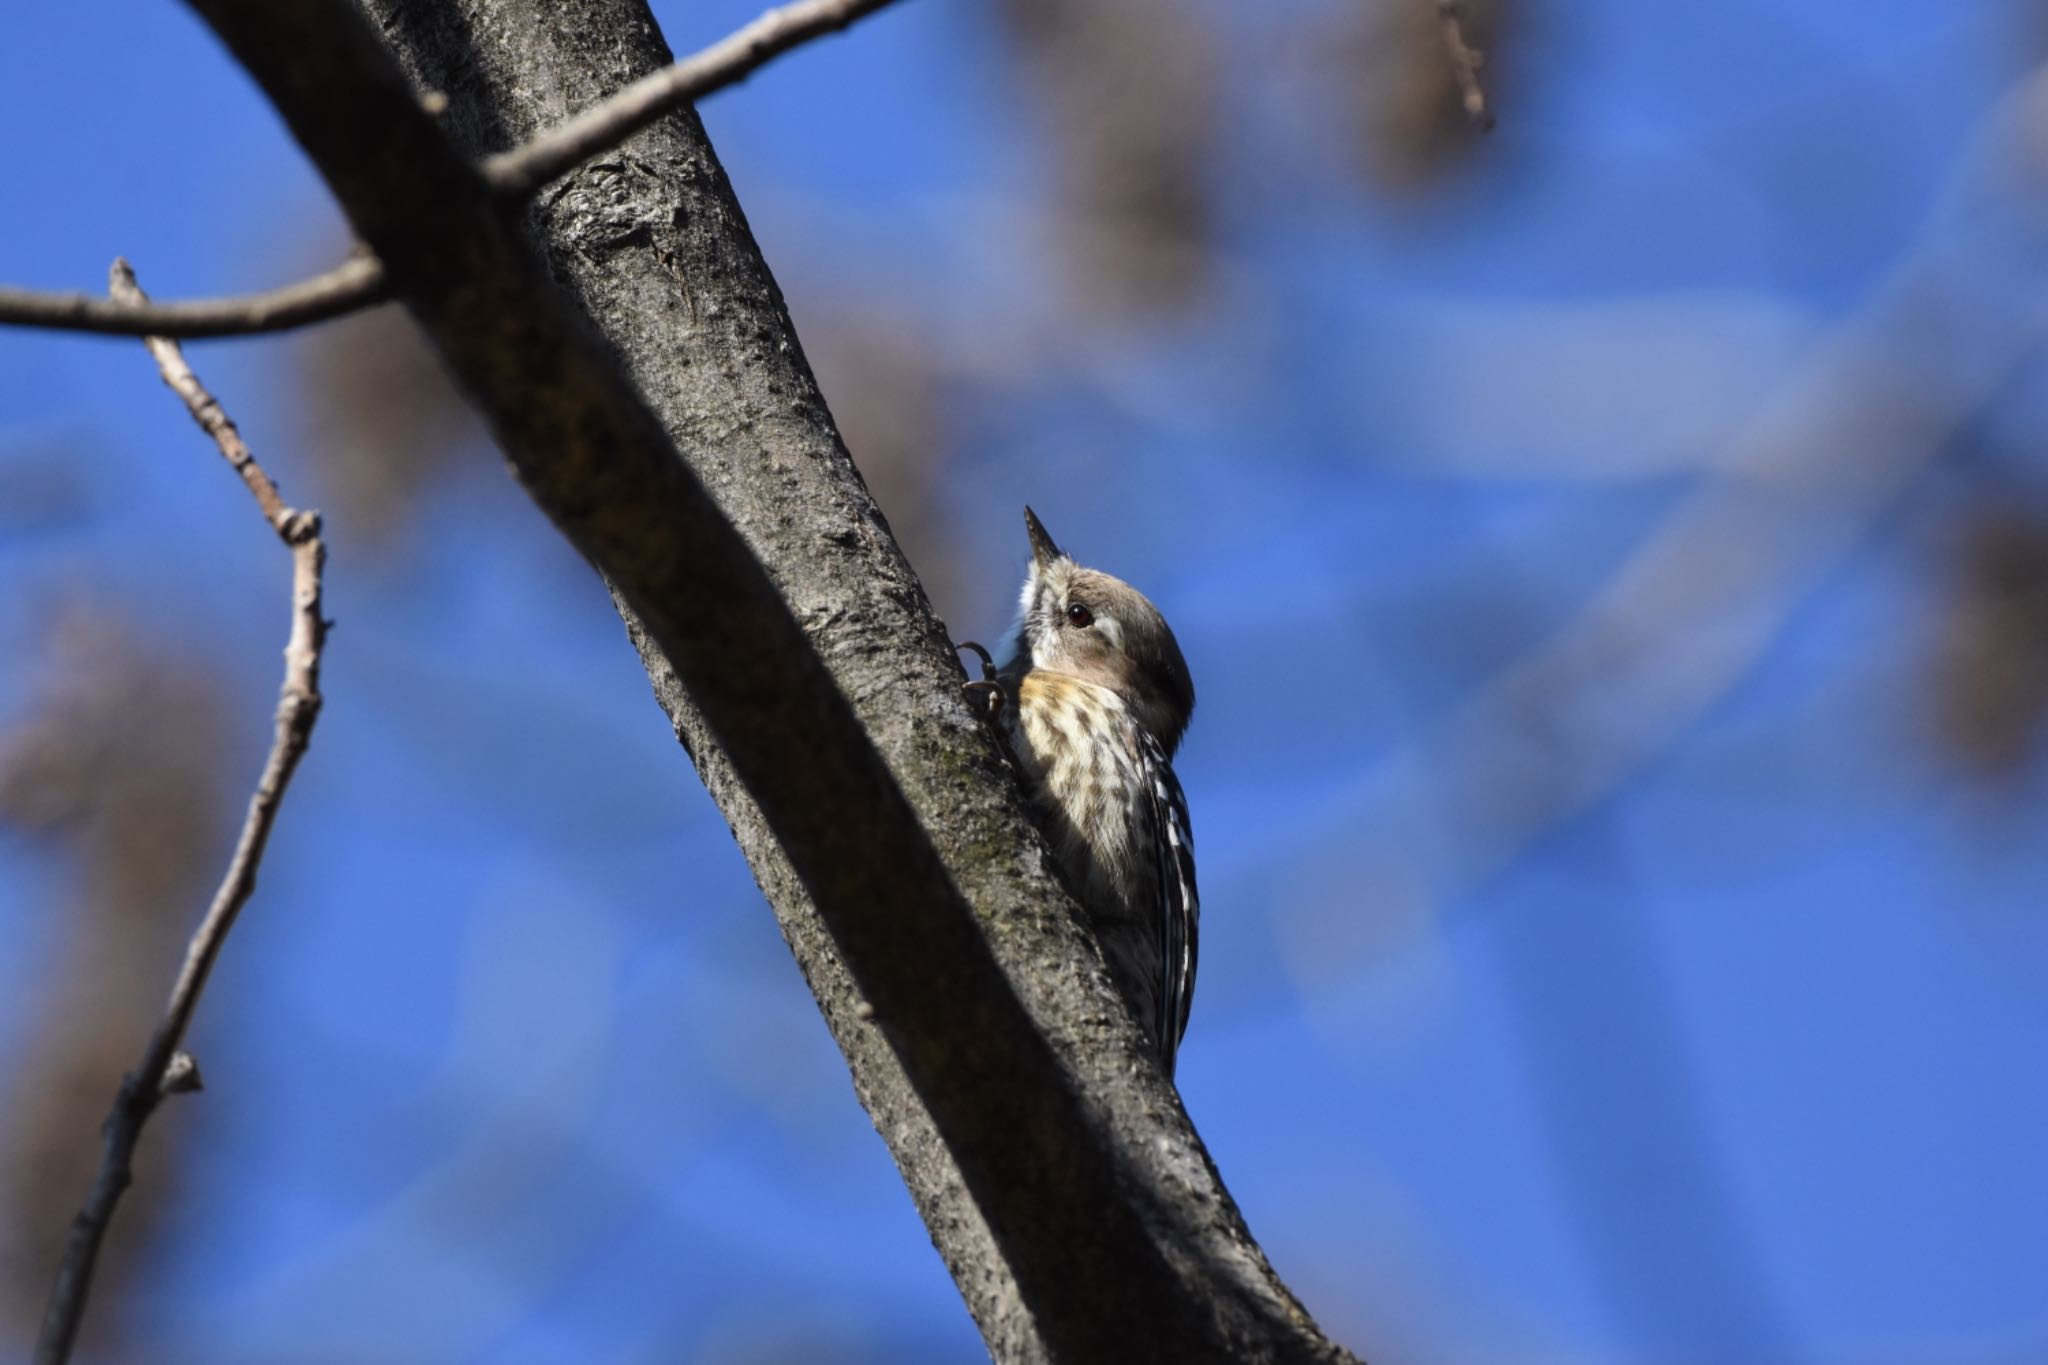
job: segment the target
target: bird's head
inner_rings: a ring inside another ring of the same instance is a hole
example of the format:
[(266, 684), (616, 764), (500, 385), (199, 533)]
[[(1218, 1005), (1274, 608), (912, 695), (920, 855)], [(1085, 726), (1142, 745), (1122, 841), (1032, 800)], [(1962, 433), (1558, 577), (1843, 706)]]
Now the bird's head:
[(1116, 691), (1171, 757), (1188, 725), (1196, 698), (1184, 656), (1163, 616), (1147, 598), (1122, 580), (1079, 564), (1061, 550), (1028, 506), (1025, 515), (1033, 559), (1023, 588), (1012, 670), (1043, 669), (1077, 677)]

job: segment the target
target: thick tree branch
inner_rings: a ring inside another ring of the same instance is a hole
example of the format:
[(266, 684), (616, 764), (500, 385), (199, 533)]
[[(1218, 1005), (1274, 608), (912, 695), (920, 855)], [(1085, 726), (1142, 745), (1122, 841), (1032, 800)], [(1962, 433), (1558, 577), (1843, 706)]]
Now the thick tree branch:
[[(225, 939), (255, 889), (256, 875), (287, 786), (308, 745), (321, 704), (318, 676), (325, 624), (321, 614), (321, 579), (324, 551), (318, 514), (288, 508), (227, 415), (187, 365), (174, 341), (151, 337), (145, 341), (163, 377), (252, 492), (267, 521), (293, 553), (292, 623), (285, 651), (286, 669), (274, 723), (274, 738), (226, 874), (190, 944), (164, 1012), (137, 1067), (124, 1078), (103, 1129), (103, 1158), (82, 1210), (74, 1220), (36, 1348), (36, 1365), (59, 1365), (69, 1357), (84, 1315), (97, 1258), (119, 1201), (131, 1181), (131, 1161), (143, 1127), (164, 1095), (200, 1088), (197, 1065), (180, 1047)], [(143, 308), (149, 304), (125, 262), (114, 264), (109, 292), (126, 307)]]
[[(1116, 996), (990, 742), (963, 702), (949, 645), (833, 431), (776, 292), (693, 116), (670, 116), (544, 198), (537, 215), (548, 265), (474, 165), (477, 155), (522, 142), (569, 113), (544, 101), (587, 103), (666, 63), (651, 16), (626, 0), (452, 5), (378, 0), (371, 8), (422, 86), (448, 97), (438, 126), (344, 0), (192, 0), (270, 96), (542, 508), (609, 580), (664, 703), (739, 835), (939, 1244), (999, 1358), (1343, 1360), (1270, 1273)], [(602, 339), (561, 285), (606, 321)]]
[[(613, 147), (666, 114), (746, 78), (774, 58), (817, 37), (843, 29), (894, 0), (801, 0), (768, 12), (700, 52), (646, 76), (516, 148), (488, 159), (484, 177), (498, 193), (517, 203), (591, 157)], [(359, 254), (332, 271), (272, 291), (235, 297), (154, 304), (111, 301), (81, 294), (48, 293), (0, 286), (0, 324), (113, 335), (195, 339), (282, 331), (344, 315), (386, 301), (390, 296), (381, 261)]]

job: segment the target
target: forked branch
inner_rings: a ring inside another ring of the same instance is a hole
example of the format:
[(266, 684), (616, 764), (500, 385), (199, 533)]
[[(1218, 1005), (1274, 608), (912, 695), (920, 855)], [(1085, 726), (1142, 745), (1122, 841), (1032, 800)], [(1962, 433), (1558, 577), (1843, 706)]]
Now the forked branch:
[[(705, 49), (642, 78), (519, 147), (488, 158), (483, 167), (487, 183), (510, 201), (519, 202), (591, 157), (616, 146), (672, 110), (741, 81), (773, 59), (824, 34), (839, 31), (894, 0), (799, 0), (769, 11)], [(152, 304), (138, 295), (133, 300), (0, 287), (0, 324), (111, 335), (193, 339), (284, 331), (346, 315), (387, 301), (393, 294), (382, 262), (361, 250), (341, 266), (305, 280), (258, 294)]]

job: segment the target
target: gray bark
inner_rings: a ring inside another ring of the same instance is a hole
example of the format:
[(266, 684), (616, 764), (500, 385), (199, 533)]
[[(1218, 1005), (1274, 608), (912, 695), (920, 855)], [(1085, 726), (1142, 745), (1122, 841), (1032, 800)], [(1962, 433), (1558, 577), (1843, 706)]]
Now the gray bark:
[(742, 214), (694, 115), (676, 114), (543, 192), (523, 223), (497, 204), (470, 167), (669, 59), (657, 29), (638, 0), (368, 0), (367, 8), (416, 84), (449, 97), (437, 131), (348, 0), (192, 0), (271, 97), (541, 507), (606, 577), (666, 714), (729, 821), (848, 1061), (854, 1082), (997, 1360), (1343, 1360), (1270, 1270), (1108, 979), (999, 755), (963, 701), (950, 644), (841, 443)]

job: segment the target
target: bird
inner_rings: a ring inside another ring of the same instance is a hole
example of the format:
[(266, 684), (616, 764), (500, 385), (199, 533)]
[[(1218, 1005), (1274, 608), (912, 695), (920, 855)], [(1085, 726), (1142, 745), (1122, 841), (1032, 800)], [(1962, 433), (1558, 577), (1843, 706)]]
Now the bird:
[(1171, 1079), (1188, 1020), (1197, 966), (1199, 906), (1189, 808), (1171, 762), (1191, 720), (1196, 696), (1185, 656), (1162, 614), (1143, 594), (1119, 578), (1080, 564), (1060, 549), (1033, 510), (1024, 508), (1032, 558), (1022, 590), (1019, 615), (998, 664), (981, 648), (985, 679), (972, 684), (1007, 743), (1063, 873), (1087, 914), (1116, 985)]

